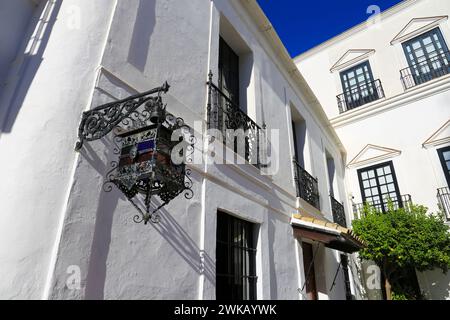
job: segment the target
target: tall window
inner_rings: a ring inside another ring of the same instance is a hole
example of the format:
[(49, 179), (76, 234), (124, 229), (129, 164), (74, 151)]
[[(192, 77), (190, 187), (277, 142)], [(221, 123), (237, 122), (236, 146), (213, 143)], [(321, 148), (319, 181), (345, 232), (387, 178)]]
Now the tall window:
[(315, 266), (314, 259), (313, 246), (310, 244), (302, 241), (303, 263), (304, 270), (305, 274), (305, 287), (307, 300), (318, 300), (318, 293), (316, 285), (315, 272)]
[(336, 168), (334, 160), (334, 159), (326, 150), (326, 157), (327, 169), (329, 185), (330, 191), (329, 189), (330, 195), (330, 196), (335, 197), (334, 186), (336, 177)]
[(441, 163), (447, 182), (447, 183), (450, 188), (450, 146), (440, 149), (437, 150), (438, 152)]
[(395, 206), (399, 207), (403, 206), (392, 162), (387, 162), (370, 167), (358, 170), (358, 174), (362, 197), (364, 203), (368, 203), (380, 210), (384, 212), (388, 209), (388, 198), (393, 202)]
[(447, 46), (440, 30), (436, 28), (404, 43), (403, 46), (413, 79), (416, 85), (423, 83), (446, 74), (450, 72), (450, 57)]
[(220, 37), (219, 46), (219, 77), (218, 81), (219, 87), (236, 106), (239, 106), (239, 57), (225, 41), (222, 37)]
[(294, 156), (296, 160), (296, 161), (300, 163), (301, 159), (301, 158), (298, 151), (298, 146), (296, 124), (293, 120), (292, 122), (292, 132), (293, 136), (294, 150)]
[[(221, 127), (222, 126), (228, 129), (239, 129), (248, 130), (245, 118), (241, 116), (239, 112), (235, 112), (238, 110), (242, 111), (239, 104), (239, 57), (226, 42), (222, 37), (220, 37), (219, 44), (219, 77), (218, 82), (219, 88), (223, 93), (225, 97), (220, 100), (222, 110), (226, 110), (226, 116), (220, 116)], [(250, 145), (249, 136), (244, 136), (244, 154), (239, 154), (247, 160), (250, 160)], [(234, 146), (233, 147), (236, 154), (239, 150), (238, 144), (243, 141), (238, 141), (238, 136), (232, 136)], [(227, 133), (225, 133), (227, 139), (229, 138)]]
[(255, 225), (251, 223), (235, 218), (222, 212), (218, 212), (217, 221), (216, 261), (216, 299), (247, 300), (256, 300), (256, 250)]
[(291, 121), (292, 130), (294, 153), (293, 155), (298, 164), (304, 169), (306, 165), (305, 162), (305, 157), (304, 155), (307, 148), (307, 140), (306, 142), (307, 134), (307, 129), (306, 122), (300, 114), (292, 104), (291, 106), (292, 123)]
[(379, 99), (379, 96), (376, 85), (374, 81), (373, 74), (369, 62), (365, 60), (365, 62), (346, 70), (340, 73), (343, 90), (347, 109), (351, 109)]

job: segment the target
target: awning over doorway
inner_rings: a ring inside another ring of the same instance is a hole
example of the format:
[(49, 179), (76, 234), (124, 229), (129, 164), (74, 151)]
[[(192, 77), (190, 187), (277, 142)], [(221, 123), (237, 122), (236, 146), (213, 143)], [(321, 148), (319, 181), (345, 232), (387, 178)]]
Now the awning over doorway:
[(294, 229), (294, 235), (299, 238), (305, 238), (320, 242), (324, 244), (327, 247), (347, 253), (352, 253), (358, 251), (366, 246), (363, 240), (357, 236), (349, 229), (341, 226), (335, 223), (315, 218), (306, 217), (296, 214), (291, 217), (291, 224)]

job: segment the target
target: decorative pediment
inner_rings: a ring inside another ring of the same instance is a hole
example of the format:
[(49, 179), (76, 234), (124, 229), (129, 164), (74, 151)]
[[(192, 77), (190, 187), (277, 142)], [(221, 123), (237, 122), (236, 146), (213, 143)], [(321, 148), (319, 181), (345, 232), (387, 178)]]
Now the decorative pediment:
[(401, 151), (400, 150), (368, 144), (348, 163), (347, 167), (357, 167), (373, 163), (400, 155)]
[(443, 144), (448, 143), (450, 142), (450, 118), (447, 122), (436, 131), (422, 144), (424, 148), (426, 148)]
[(432, 29), (433, 28), (439, 25), (439, 23), (448, 19), (448, 16), (437, 16), (435, 17), (429, 17), (415, 18), (410, 21), (396, 36), (391, 42), (391, 44), (394, 44), (405, 41)]
[(330, 70), (332, 72), (339, 70), (341, 70), (353, 64), (363, 60), (365, 59), (374, 53), (375, 53), (375, 50), (371, 49), (353, 49), (349, 50), (333, 65)]

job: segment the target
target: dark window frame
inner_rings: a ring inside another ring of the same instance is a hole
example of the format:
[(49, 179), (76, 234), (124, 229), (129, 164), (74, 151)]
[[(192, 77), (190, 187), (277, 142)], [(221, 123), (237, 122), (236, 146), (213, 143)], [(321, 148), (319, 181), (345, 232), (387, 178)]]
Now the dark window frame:
[[(240, 75), (239, 56), (233, 49), (226, 41), (221, 35), (219, 38), (219, 58), (218, 69), (219, 67), (218, 83), (219, 89), (227, 94), (229, 99), (237, 106), (241, 105), (240, 104)], [(228, 80), (224, 80), (225, 77)]]
[(378, 193), (380, 200), (380, 206), (382, 211), (385, 212), (385, 208), (387, 204), (384, 201), (379, 182), (378, 177), (377, 169), (389, 166), (391, 171), (393, 182), (395, 189), (396, 194), (399, 207), (403, 206), (402, 202), (401, 193), (398, 185), (398, 181), (396, 175), (395, 169), (392, 161), (388, 161), (359, 169), (357, 171), (358, 178), (362, 200), (363, 203), (367, 203), (366, 198), (364, 186), (362, 177), (362, 173), (367, 171), (374, 170), (375, 171), (376, 187), (378, 189)]
[[(257, 281), (256, 268), (257, 236), (257, 225), (253, 223), (240, 219), (221, 211), (217, 211), (217, 218), (216, 249), (216, 299), (221, 300), (256, 300), (257, 296), (257, 291), (256, 287)], [(222, 257), (219, 252), (224, 252), (225, 248), (227, 253), (226, 257)], [(241, 236), (238, 243), (234, 239), (239, 238), (239, 231)]]
[(449, 151), (450, 151), (450, 146), (448, 146), (438, 149), (437, 150), (441, 165), (444, 172), (444, 176), (445, 176), (447, 182), (447, 186), (450, 187), (450, 172), (447, 167), (446, 162), (446, 161), (444, 158), (444, 152)]
[(411, 52), (414, 57), (414, 61), (412, 61), (406, 48), (419, 40), (424, 53), (424, 55), (428, 61), (430, 58), (429, 54), (425, 48), (426, 47), (423, 42), (424, 38), (430, 36), (430, 37), (435, 48), (437, 43), (432, 35), (436, 33), (442, 47), (441, 50), (443, 52), (448, 52), (448, 47), (446, 42), (439, 27), (433, 29), (419, 35), (402, 43), (403, 50), (409, 66), (412, 67), (419, 63), (418, 58), (414, 49), (412, 48)]
[[(351, 89), (362, 85), (363, 84), (368, 84), (374, 82), (374, 78), (369, 59), (352, 67), (346, 69), (340, 72), (340, 76), (342, 88), (344, 93), (345, 93), (352, 90)], [(349, 74), (350, 72), (354, 72), (356, 76), (356, 69), (364, 68), (364, 66), (367, 66), (369, 75), (369, 79), (368, 79), (363, 83), (359, 83), (359, 82), (356, 77), (355, 77), (357, 84), (352, 87), (348, 82), (348, 86), (347, 90), (345, 87), (345, 83), (349, 80), (344, 80), (344, 76)]]
[[(379, 99), (383, 96), (379, 91), (377, 80), (375, 80), (369, 59), (364, 61), (344, 70), (339, 73), (343, 92), (342, 94), (348, 109), (353, 109), (374, 101)], [(355, 85), (351, 86), (348, 75), (352, 72), (354, 73)], [(364, 81), (360, 82), (358, 78), (357, 70), (363, 70)], [(367, 72), (363, 69), (367, 68)]]
[[(402, 79), (410, 77), (414, 84), (415, 85), (419, 85), (440, 77), (446, 74), (450, 73), (450, 55), (447, 43), (439, 27), (437, 27), (402, 43), (403, 51), (409, 67), (401, 71), (407, 73)], [(434, 51), (428, 52), (427, 47), (427, 46), (433, 45)], [(420, 47), (416, 49), (412, 48), (414, 43), (419, 43)], [(427, 38), (431, 38), (431, 42), (427, 44), (423, 41)], [(417, 54), (418, 49), (419, 50), (423, 51), (423, 55), (419, 57)], [(438, 43), (441, 47), (439, 49)]]

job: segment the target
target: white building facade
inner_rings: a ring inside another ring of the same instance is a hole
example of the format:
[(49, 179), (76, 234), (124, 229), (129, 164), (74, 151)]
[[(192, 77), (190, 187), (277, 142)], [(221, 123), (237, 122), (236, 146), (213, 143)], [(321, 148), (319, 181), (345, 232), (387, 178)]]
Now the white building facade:
[[(0, 174), (3, 178), (0, 187), (0, 297), (6, 299), (203, 299), (227, 298), (248, 299), (333, 299), (360, 298), (351, 264), (345, 263), (347, 253), (354, 252), (360, 244), (345, 227), (350, 212), (344, 180), (346, 152), (322, 108), (286, 51), (264, 14), (255, 1), (107, 0), (21, 0), (0, 3), (0, 23), (15, 30), (1, 35), (0, 88)], [(79, 152), (74, 151), (82, 113), (109, 102), (117, 101), (162, 85), (166, 80), (171, 86), (169, 92), (162, 95), (168, 111), (181, 118), (201, 135), (194, 147), (198, 150), (220, 149), (222, 145), (207, 139), (203, 129), (211, 123), (210, 112), (218, 112), (230, 122), (234, 119), (218, 101), (227, 101), (246, 126), (267, 132), (271, 144), (269, 173), (251, 164), (220, 164), (203, 162), (190, 164), (193, 196), (189, 201), (180, 195), (160, 210), (160, 223), (134, 224), (135, 209), (117, 188), (106, 194), (102, 189), (112, 161), (116, 160), (112, 136), (84, 144)], [(7, 21), (16, 21), (12, 28)]]
[[(442, 210), (450, 222), (450, 105), (450, 55), (449, 51), (450, 41), (450, 2), (443, 0), (406, 0), (388, 10), (310, 50), (294, 59), (297, 66), (316, 95), (347, 151), (346, 170), (347, 197), (352, 205), (346, 208), (357, 216), (362, 202), (368, 202), (383, 208), (388, 197), (395, 200), (396, 205), (404, 206), (411, 202), (427, 206), (431, 212)], [(418, 285), (429, 299), (449, 299), (450, 277), (439, 271), (417, 273)]]

